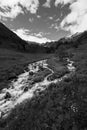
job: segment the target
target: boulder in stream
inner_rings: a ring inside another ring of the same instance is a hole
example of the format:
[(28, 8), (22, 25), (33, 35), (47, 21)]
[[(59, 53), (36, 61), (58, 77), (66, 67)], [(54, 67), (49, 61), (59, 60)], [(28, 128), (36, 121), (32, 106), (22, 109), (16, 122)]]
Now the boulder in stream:
[(33, 76), (34, 72), (33, 74), (33, 71), (30, 71), (29, 74), (31, 76)]
[(33, 84), (43, 81), (43, 76), (38, 76), (34, 77), (33, 82), (35, 83)]
[(43, 66), (39, 66), (40, 71), (43, 71), (44, 70)]
[(70, 77), (68, 77), (64, 79), (64, 82), (71, 82), (72, 80), (72, 78)]
[(25, 87), (24, 90), (24, 92), (27, 92), (28, 91), (28, 87)]
[(11, 94), (8, 92), (6, 92), (6, 94), (4, 98), (7, 99), (11, 98)]

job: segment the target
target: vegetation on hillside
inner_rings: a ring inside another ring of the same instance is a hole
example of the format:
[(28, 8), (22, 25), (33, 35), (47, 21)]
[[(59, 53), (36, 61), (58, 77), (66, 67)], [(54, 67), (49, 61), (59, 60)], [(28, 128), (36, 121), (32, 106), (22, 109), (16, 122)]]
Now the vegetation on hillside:
[[(51, 84), (44, 92), (40, 92), (38, 97), (37, 93), (36, 95), (31, 101), (27, 100), (25, 103), (14, 109), (8, 119), (0, 119), (0, 130), (87, 130), (87, 32), (84, 32), (84, 33), (77, 35), (67, 39), (64, 38), (56, 42), (48, 43), (44, 45), (44, 49), (42, 49), (43, 47), (39, 48), (38, 45), (33, 44), (29, 46), (27, 43), (25, 48), (25, 41), (18, 40), (16, 35), (16, 42), (13, 37), (8, 37), (12, 35), (10, 35), (5, 38), (6, 34), (4, 37), (4, 35), (0, 33), (0, 86), (0, 90), (3, 88), (8, 87), (8, 82), (13, 81), (11, 80), (17, 77), (17, 76), (25, 70), (27, 70), (26, 66), (30, 63), (43, 59), (46, 59), (51, 57), (51, 61), (49, 58), (49, 65), (53, 68), (55, 72), (49, 80), (59, 77), (65, 73), (66, 73), (66, 68), (59, 67), (57, 63), (59, 63), (62, 67), (62, 65), (66, 65), (66, 62), (63, 60), (67, 57), (74, 61), (74, 66), (76, 67), (76, 71), (74, 75), (73, 74), (71, 78), (66, 79), (61, 82), (57, 84)], [(42, 77), (39, 76), (39, 72), (34, 82), (37, 82), (41, 80), (45, 74), (45, 70), (41, 70)], [(33, 54), (18, 52), (17, 51), (19, 51), (21, 47), (22, 47), (26, 50), (33, 53)], [(11, 48), (16, 48), (17, 46), (17, 50), (15, 51), (11, 50)], [(46, 54), (40, 53), (40, 51), (45, 52), (46, 50)], [(58, 72), (60, 72), (61, 68), (63, 69), (62, 74)], [(7, 93), (6, 98), (11, 96)], [(48, 53), (53, 53), (55, 54), (48, 55)], [(34, 54), (38, 52), (39, 52), (39, 54)], [(26, 89), (23, 91), (27, 91), (27, 87)], [(22, 43), (23, 41), (23, 44), (19, 44)], [(30, 74), (33, 75), (33, 73)]]

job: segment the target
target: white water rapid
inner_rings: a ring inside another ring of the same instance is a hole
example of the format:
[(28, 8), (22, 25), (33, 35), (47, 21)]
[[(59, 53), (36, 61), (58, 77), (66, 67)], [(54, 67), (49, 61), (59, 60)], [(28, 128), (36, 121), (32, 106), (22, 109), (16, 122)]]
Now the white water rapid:
[[(35, 96), (35, 92), (42, 91), (44, 91), (49, 85), (49, 84), (53, 83), (57, 84), (56, 83), (61, 81), (62, 80), (66, 77), (67, 77), (67, 74), (62, 77), (58, 79), (54, 79), (53, 81), (49, 81), (46, 79), (54, 73), (54, 71), (48, 67), (47, 60), (41, 60), (43, 61), (39, 61), (31, 64), (29, 64), (28, 69), (30, 70), (19, 75), (16, 81), (14, 79), (9, 86), (9, 89), (5, 88), (1, 90), (0, 95), (0, 118), (5, 118), (10, 114), (11, 110), (15, 108), (15, 107), (21, 103), (22, 103), (27, 99), (31, 100), (30, 99)], [(42, 68), (48, 69), (51, 73), (46, 76), (43, 81), (36, 83), (33, 84), (32, 87), (29, 87), (29, 80), (28, 80), (30, 76), (29, 73), (30, 72), (36, 73), (40, 70), (39, 66), (44, 67)], [(75, 67), (73, 65), (73, 61), (70, 61), (68, 58), (67, 61), (67, 67), (70, 72), (70, 73), (74, 71), (75, 71)], [(25, 89), (27, 86), (28, 90), (26, 91), (24, 91), (24, 87)], [(8, 98), (6, 98), (6, 93), (7, 95)]]

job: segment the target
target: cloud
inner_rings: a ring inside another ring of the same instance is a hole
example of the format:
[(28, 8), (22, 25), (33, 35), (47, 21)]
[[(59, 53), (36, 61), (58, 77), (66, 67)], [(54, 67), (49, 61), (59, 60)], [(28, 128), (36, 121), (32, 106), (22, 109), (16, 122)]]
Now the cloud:
[(47, 0), (43, 5), (43, 7), (48, 8), (52, 7), (51, 6), (51, 0)]
[(1, 7), (0, 14), (0, 18), (4, 17), (9, 18), (14, 18), (18, 16), (18, 15), (22, 13), (23, 14), (24, 13), (23, 8), (27, 11), (28, 11), (33, 14), (35, 14), (37, 12), (39, 5), (39, 0), (0, 0), (0, 9)]
[(43, 37), (41, 33), (35, 34), (37, 33), (33, 34), (30, 34), (30, 31), (26, 29), (22, 28), (20, 29), (18, 29), (14, 31), (18, 36), (27, 41), (30, 41), (40, 43), (50, 42), (50, 39), (48, 39), (45, 37)]
[(55, 31), (59, 31), (60, 27), (56, 24), (58, 23), (55, 23), (51, 24), (52, 25), (48, 28), (52, 28), (57, 30)]
[(47, 17), (51, 20), (53, 20), (53, 17)]
[(16, 17), (18, 15), (22, 13), (23, 15), (23, 12), (21, 8), (17, 6), (12, 7), (14, 8), (8, 9), (8, 11), (2, 12), (0, 12), (0, 16), (2, 19), (5, 18), (12, 18), (12, 19)]
[(39, 15), (37, 15), (37, 18), (41, 18), (41, 16)]
[(35, 36), (41, 38), (43, 37), (43, 33), (41, 32), (37, 33), (36, 35), (36, 33), (32, 34)]
[(55, 0), (55, 6), (58, 6), (58, 4), (66, 4), (71, 3), (76, 0)]
[[(62, 20), (61, 24), (61, 28), (65, 30), (70, 31), (72, 35), (73, 34), (78, 32), (82, 32), (86, 30), (87, 30), (87, 0), (72, 0), (74, 1), (70, 2), (69, 9), (72, 11)], [(66, 2), (64, 2), (66, 0), (61, 0), (63, 1), (63, 4), (66, 4), (70, 1), (69, 0)]]

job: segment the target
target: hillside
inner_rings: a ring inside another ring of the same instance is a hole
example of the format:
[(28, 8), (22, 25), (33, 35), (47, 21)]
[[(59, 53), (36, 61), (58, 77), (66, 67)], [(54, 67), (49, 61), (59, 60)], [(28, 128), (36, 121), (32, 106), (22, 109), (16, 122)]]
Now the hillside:
[(45, 55), (45, 50), (43, 46), (37, 43), (29, 42), (23, 40), (19, 37), (13, 32), (4, 25), (5, 24), (0, 23), (0, 91), (3, 87), (7, 86), (8, 82), (10, 82), (10, 80), (16, 77), (21, 73), (24, 72), (24, 67), (25, 69), (27, 64), (41, 59), (47, 58), (50, 56), (46, 54)]
[(46, 50), (43, 45), (37, 44), (39, 43), (28, 42), (23, 40), (19, 37), (13, 32), (4, 25), (5, 24), (0, 23), (0, 48), (6, 48), (12, 50), (24, 52), (33, 53), (41, 53), (42, 51), (42, 53), (46, 52)]
[[(2, 24), (0, 24), (1, 29), (0, 36), (0, 130), (87, 130), (87, 33), (86, 31), (82, 33), (73, 35), (73, 36), (67, 38), (63, 38), (58, 41), (47, 43), (41, 46), (37, 44), (33, 43), (28, 43), (19, 38), (17, 35), (12, 32)], [(19, 101), (14, 108), (14, 101)], [(4, 118), (4, 115), (7, 113), (8, 116)], [(8, 112), (10, 110), (10, 115)], [(22, 103), (21, 100), (24, 100)], [(45, 59), (45, 64), (44, 62)]]
[(0, 24), (0, 48), (4, 48), (16, 50), (23, 51), (25, 50), (25, 46), (28, 44), (20, 38), (14, 33), (10, 30), (4, 25), (1, 23)]
[(59, 48), (64, 47), (67, 49), (68, 48), (78, 48), (79, 45), (83, 45), (87, 43), (87, 31), (80, 33), (78, 33), (69, 37), (61, 38), (60, 40), (52, 42), (48, 43), (50, 42), (44, 44), (44, 46), (48, 48), (49, 51), (47, 52), (54, 52), (59, 49)]
[(40, 44), (28, 41), (25, 41), (23, 40), (19, 37), (13, 32), (7, 28), (4, 24), (0, 23), (0, 48), (6, 48), (12, 50), (24, 52), (33, 53), (54, 53), (60, 49), (58, 48), (62, 48), (61, 47), (68, 49), (66, 48), (74, 48), (78, 47), (78, 46), (86, 43), (87, 39), (87, 31), (86, 31), (82, 33), (73, 35), (70, 37), (65, 38), (61, 38), (59, 41), (49, 42), (48, 42), (44, 44)]

